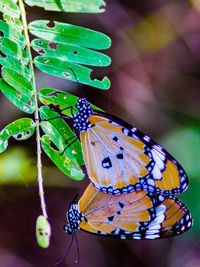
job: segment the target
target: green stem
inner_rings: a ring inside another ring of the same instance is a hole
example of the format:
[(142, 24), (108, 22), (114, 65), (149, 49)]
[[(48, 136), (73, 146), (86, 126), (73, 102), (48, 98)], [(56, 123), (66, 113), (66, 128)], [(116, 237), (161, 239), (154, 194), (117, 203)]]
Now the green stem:
[(34, 90), (33, 99), (34, 97), (35, 105), (35, 112), (36, 130), (37, 150), (37, 162), (38, 178), (39, 194), (43, 216), (47, 219), (48, 218), (44, 196), (43, 179), (42, 171), (41, 146), (40, 139), (41, 141), (40, 135), (39, 120), (39, 112), (38, 103), (37, 92), (36, 88), (34, 71), (31, 51), (30, 46), (30, 41), (27, 29), (27, 23), (25, 10), (23, 2), (23, 0), (19, 0), (19, 4), (24, 30), (24, 34), (26, 42), (26, 49), (30, 59), (29, 68), (32, 74), (32, 83)]

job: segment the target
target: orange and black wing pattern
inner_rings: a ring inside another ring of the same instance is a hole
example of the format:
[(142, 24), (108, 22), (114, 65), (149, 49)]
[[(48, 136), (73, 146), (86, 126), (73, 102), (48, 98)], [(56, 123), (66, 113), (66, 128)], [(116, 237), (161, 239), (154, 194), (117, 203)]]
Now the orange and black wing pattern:
[(123, 239), (156, 239), (170, 237), (178, 235), (190, 229), (192, 225), (192, 218), (187, 208), (176, 198), (171, 196), (167, 197), (146, 192), (145, 190), (139, 191), (135, 191), (128, 193), (123, 193), (119, 195), (106, 194), (98, 190), (90, 183), (83, 195), (77, 204), (72, 204), (67, 213), (67, 217), (68, 223), (65, 227), (65, 231), (71, 234), (75, 233), (76, 229), (80, 229), (91, 233), (105, 236), (116, 237)]
[(143, 189), (165, 195), (171, 195), (183, 192), (188, 188), (188, 179), (186, 173), (177, 161), (165, 150), (159, 145), (154, 142), (149, 136), (145, 135), (136, 128), (131, 126), (115, 117), (95, 111), (93, 115), (88, 117), (88, 120), (90, 124), (86, 131), (80, 132), (80, 136), (85, 164), (87, 169), (88, 175), (94, 185), (97, 189), (107, 193), (118, 194), (125, 192), (130, 192), (134, 190), (141, 190)]
[[(97, 189), (106, 193), (110, 193), (115, 195), (136, 190), (145, 190), (166, 196), (180, 193), (186, 190), (188, 186), (188, 179), (184, 170), (181, 166), (166, 150), (136, 128), (116, 117), (103, 112), (93, 110), (85, 98), (80, 98), (76, 105), (78, 111), (75, 115), (73, 114), (74, 127), (80, 134), (83, 155), (89, 178)], [(63, 118), (67, 118), (60, 109), (60, 113)]]

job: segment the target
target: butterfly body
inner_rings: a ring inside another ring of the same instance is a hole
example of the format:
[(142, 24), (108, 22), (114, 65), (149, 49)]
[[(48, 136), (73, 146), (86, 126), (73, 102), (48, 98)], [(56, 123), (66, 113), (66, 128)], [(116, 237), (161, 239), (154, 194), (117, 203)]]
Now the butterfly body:
[(77, 204), (71, 204), (67, 214), (67, 224), (64, 228), (67, 233), (74, 234), (77, 229), (81, 229), (90, 233), (104, 236), (117, 237), (123, 239), (156, 239), (170, 237), (180, 234), (188, 230), (192, 225), (192, 219), (189, 212), (182, 202), (172, 196), (166, 197), (142, 190), (143, 191), (134, 191), (130, 193), (123, 193), (119, 195), (106, 194), (98, 190), (90, 183), (83, 195)]
[(135, 127), (112, 115), (92, 109), (85, 98), (80, 98), (76, 104), (77, 112), (73, 117), (74, 123), (74, 128), (79, 131), (85, 164), (87, 169), (88, 175), (96, 188), (106, 193), (111, 193), (115, 195), (136, 190), (143, 190), (143, 189), (165, 195), (171, 195), (180, 193), (186, 190), (188, 186), (188, 179), (186, 173), (177, 161), (163, 148), (155, 142), (148, 136), (144, 134)]

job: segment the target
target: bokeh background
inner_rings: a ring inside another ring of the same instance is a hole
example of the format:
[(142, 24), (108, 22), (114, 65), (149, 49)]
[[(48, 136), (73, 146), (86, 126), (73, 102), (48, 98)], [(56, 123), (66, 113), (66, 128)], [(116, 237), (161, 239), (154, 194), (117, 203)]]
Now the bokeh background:
[[(166, 148), (181, 164), (185, 168), (190, 180), (189, 189), (179, 197), (190, 210), (194, 219), (194, 226), (190, 231), (180, 236), (165, 240), (143, 241), (132, 240), (128, 241), (94, 236), (81, 231), (77, 231), (81, 259), (79, 267), (110, 267), (114, 266), (155, 267), (200, 267), (200, 109), (200, 0), (134, 0), (108, 0), (106, 13), (97, 15), (71, 14), (46, 12), (39, 8), (27, 8), (28, 20), (39, 19), (51, 19), (91, 28), (108, 34), (112, 39), (112, 47), (106, 52), (112, 59), (112, 65), (103, 69), (95, 69), (94, 77), (102, 78), (105, 74), (111, 79), (112, 85), (110, 90), (105, 92), (89, 87), (84, 86), (85, 93), (89, 101), (108, 112), (116, 115), (136, 126)], [(35, 237), (35, 223), (37, 216), (41, 213), (36, 178), (36, 149), (35, 137), (22, 142), (10, 141), (9, 149), (0, 156), (0, 266), (15, 267), (52, 266), (63, 257), (71, 238), (63, 231), (63, 224), (66, 223), (65, 216), (68, 205), (78, 192), (80, 197), (89, 182), (87, 177), (81, 182), (73, 181), (64, 175), (43, 155), (44, 178), (46, 203), (50, 222), (53, 230), (51, 244), (47, 250), (38, 247)], [(38, 88), (49, 87), (65, 90), (78, 96), (77, 84), (36, 71), (37, 84)], [(0, 99), (1, 129), (14, 120), (25, 115), (17, 109), (1, 94)], [(76, 266), (77, 253), (75, 243), (62, 266)]]

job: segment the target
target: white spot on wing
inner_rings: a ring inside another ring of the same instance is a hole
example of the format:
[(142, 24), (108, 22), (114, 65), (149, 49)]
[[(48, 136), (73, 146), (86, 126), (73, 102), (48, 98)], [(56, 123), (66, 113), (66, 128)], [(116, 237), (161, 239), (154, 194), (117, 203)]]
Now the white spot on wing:
[(157, 234), (158, 235), (155, 234), (153, 235), (145, 236), (146, 239), (155, 239), (161, 237)]
[(125, 128), (124, 127), (123, 133), (128, 136), (129, 131)]
[(153, 179), (148, 179), (147, 182), (149, 185), (154, 186), (155, 186), (155, 183)]
[(161, 195), (160, 194), (158, 198), (159, 200), (160, 201), (164, 201), (165, 198)]
[(137, 129), (138, 128), (134, 127), (130, 130), (133, 132), (137, 131)]
[(153, 178), (157, 180), (161, 180), (162, 176), (161, 172), (158, 166), (157, 167), (156, 163), (152, 171)]
[(158, 216), (166, 212), (166, 206), (164, 205), (159, 205), (156, 209), (156, 215)]
[(162, 169), (163, 171), (164, 167), (165, 154), (162, 153), (164, 152), (158, 151), (157, 150), (156, 151), (155, 146), (153, 146), (152, 153), (153, 158), (156, 163), (156, 164), (161, 171)]
[(134, 234), (133, 238), (139, 240), (142, 238), (139, 236), (135, 236)]
[(150, 141), (150, 137), (146, 135), (142, 138), (146, 141), (149, 142)]
[(156, 225), (159, 225), (164, 221), (165, 217), (165, 216), (166, 215), (162, 214), (158, 216), (149, 224), (149, 229), (150, 229)]

